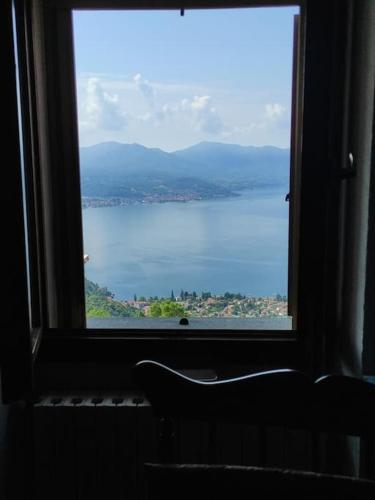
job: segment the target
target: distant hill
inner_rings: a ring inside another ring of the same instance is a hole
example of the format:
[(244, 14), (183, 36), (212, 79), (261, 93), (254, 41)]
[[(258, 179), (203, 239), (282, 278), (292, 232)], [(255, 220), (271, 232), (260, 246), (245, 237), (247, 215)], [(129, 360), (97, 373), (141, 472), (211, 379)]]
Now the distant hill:
[(122, 198), (130, 201), (166, 201), (176, 199), (199, 199), (230, 196), (234, 191), (245, 188), (264, 186), (287, 186), (289, 175), (289, 150), (272, 147), (247, 147), (221, 143), (203, 142), (183, 150), (168, 153), (156, 148), (150, 148), (137, 144), (124, 144), (113, 142), (107, 142), (80, 149), (82, 195), (86, 197), (109, 198)]
[(196, 175), (210, 178), (215, 180), (220, 183), (226, 183), (231, 186), (234, 183), (240, 187), (242, 182), (247, 185), (264, 184), (276, 185), (279, 184), (283, 185), (288, 182), (289, 176), (289, 166), (290, 156), (289, 149), (283, 149), (270, 146), (259, 147), (249, 146), (244, 147), (239, 145), (208, 142), (202, 142), (189, 148), (175, 152), (174, 155), (179, 158), (190, 163), (193, 167), (190, 171), (192, 175)]
[(80, 153), (81, 167), (83, 172), (89, 174), (101, 174), (105, 173), (112, 176), (146, 175), (175, 174), (180, 165), (186, 168), (185, 160), (176, 158), (174, 155), (155, 148), (150, 148), (137, 144), (124, 144), (113, 142), (107, 142), (88, 147), (80, 148)]

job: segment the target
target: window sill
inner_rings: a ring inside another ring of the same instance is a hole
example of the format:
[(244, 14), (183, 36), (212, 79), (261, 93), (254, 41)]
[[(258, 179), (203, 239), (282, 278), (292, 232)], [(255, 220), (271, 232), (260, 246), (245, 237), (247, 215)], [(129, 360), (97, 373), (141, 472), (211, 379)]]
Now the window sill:
[(254, 361), (269, 365), (275, 364), (286, 366), (297, 363), (300, 358), (301, 345), (300, 338), (296, 331), (275, 330), (238, 331), (232, 330), (190, 330), (184, 334), (182, 330), (151, 330), (88, 329), (84, 330), (49, 330), (45, 332), (40, 349), (40, 362), (86, 362), (136, 362), (142, 359), (154, 359), (175, 364), (183, 360), (186, 367), (214, 365), (216, 361), (220, 364), (239, 361), (247, 363)]
[(132, 378), (132, 368), (139, 360), (150, 359), (158, 361), (178, 370), (190, 369), (212, 370), (221, 378), (228, 378), (255, 371), (282, 368), (294, 368), (304, 370), (304, 357), (299, 335), (294, 331), (262, 331), (244, 332), (212, 331), (208, 333), (201, 330), (191, 330), (185, 334), (180, 331), (170, 331), (166, 333), (159, 331), (142, 331), (106, 330), (87, 329), (75, 331), (50, 330), (44, 333), (37, 364), (36, 388), (38, 393), (48, 390), (66, 389), (73, 390), (113, 390), (134, 389)]
[(211, 317), (209, 318), (188, 318), (189, 325), (179, 325), (180, 318), (88, 318), (87, 323), (88, 328), (93, 329), (112, 329), (149, 330), (175, 330), (179, 331), (200, 330), (205, 330), (209, 334), (215, 335), (218, 330), (234, 331), (238, 330), (247, 332), (260, 330), (271, 331), (275, 330), (292, 331), (292, 317), (271, 317), (249, 318), (237, 318)]

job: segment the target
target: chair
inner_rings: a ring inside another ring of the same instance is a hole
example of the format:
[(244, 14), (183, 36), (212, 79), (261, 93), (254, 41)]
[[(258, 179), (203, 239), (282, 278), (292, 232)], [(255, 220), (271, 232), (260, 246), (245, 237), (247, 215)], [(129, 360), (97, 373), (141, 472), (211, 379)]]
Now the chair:
[[(174, 463), (172, 418), (199, 419), (212, 423), (219, 419), (229, 422), (259, 425), (261, 435), (266, 426), (282, 426), (292, 429), (303, 429), (316, 434), (321, 432), (345, 435), (360, 436), (369, 443), (374, 434), (375, 400), (375, 386), (362, 380), (341, 376), (324, 376), (313, 382), (301, 372), (289, 369), (276, 370), (252, 374), (230, 380), (206, 382), (195, 380), (154, 361), (141, 361), (134, 368), (135, 381), (150, 402), (156, 415), (162, 419), (160, 462), (156, 464), (146, 464), (150, 495), (153, 500), (186, 499), (228, 499), (241, 496), (257, 499), (283, 497), (305, 499), (360, 499), (375, 498), (375, 481), (336, 475), (276, 468), (221, 465), (214, 465), (209, 455), (206, 465)], [(211, 446), (215, 446), (214, 426), (211, 424)]]

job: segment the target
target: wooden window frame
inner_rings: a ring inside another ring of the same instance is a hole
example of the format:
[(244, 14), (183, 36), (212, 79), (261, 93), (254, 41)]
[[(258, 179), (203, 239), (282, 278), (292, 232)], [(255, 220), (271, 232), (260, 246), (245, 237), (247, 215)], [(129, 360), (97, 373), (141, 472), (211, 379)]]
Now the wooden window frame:
[[(306, 41), (304, 53), (298, 59), (300, 66), (296, 97), (295, 130), (302, 129), (301, 140), (294, 137), (292, 156), (300, 158), (302, 168), (291, 179), (300, 200), (292, 214), (294, 227), (290, 247), (298, 258), (298, 268), (291, 281), (295, 306), (293, 313), (298, 319), (298, 329), (289, 332), (267, 331), (182, 331), (96, 330), (84, 329), (84, 290), (82, 230), (74, 66), (71, 9), (117, 9), (181, 8), (181, 3), (173, 0), (152, 1), (148, 0), (37, 0), (30, 2), (18, 0), (15, 7), (24, 17), (20, 30), (21, 50), (25, 58), (23, 98), (27, 103), (30, 116), (29, 166), (32, 170), (32, 186), (28, 186), (35, 208), (35, 226), (38, 231), (34, 247), (40, 280), (38, 290), (41, 303), (41, 328), (43, 332), (41, 360), (64, 361), (128, 359), (132, 361), (148, 355), (156, 357), (166, 351), (168, 356), (193, 360), (197, 355), (204, 359), (208, 352), (218, 359), (260, 361), (274, 365), (287, 364), (315, 371), (325, 365), (328, 357), (326, 346), (329, 330), (336, 327), (334, 313), (337, 299), (337, 270), (333, 262), (337, 255), (338, 203), (339, 183), (337, 174), (342, 137), (338, 127), (343, 111), (341, 78), (344, 72), (343, 49), (346, 39), (334, 22), (340, 7), (340, 0), (306, 0), (302, 2), (231, 0), (191, 0), (184, 3), (184, 9), (300, 5), (302, 21), (299, 34)], [(321, 78), (323, 70), (327, 72), (326, 80)]]

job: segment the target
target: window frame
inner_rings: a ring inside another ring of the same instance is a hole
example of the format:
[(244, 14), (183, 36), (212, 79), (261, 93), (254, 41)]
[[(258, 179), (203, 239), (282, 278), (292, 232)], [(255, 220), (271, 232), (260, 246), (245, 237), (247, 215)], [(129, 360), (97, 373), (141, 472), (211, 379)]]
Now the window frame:
[[(293, 278), (298, 287), (295, 313), (299, 320), (298, 329), (290, 331), (219, 331), (195, 330), (190, 332), (150, 330), (96, 330), (84, 328), (84, 295), (83, 262), (76, 257), (83, 255), (81, 211), (79, 175), (78, 140), (72, 30), (70, 9), (117, 9), (181, 8), (181, 4), (173, 0), (163, 0), (159, 2), (127, 0), (38, 0), (29, 5), (20, 1), (19, 6), (29, 20), (25, 45), (22, 49), (27, 56), (27, 99), (31, 104), (33, 145), (32, 168), (40, 173), (40, 185), (33, 195), (38, 204), (43, 199), (42, 213), (37, 215), (36, 226), (40, 229), (38, 240), (43, 251), (38, 254), (43, 270), (44, 301), (49, 300), (50, 318), (45, 318), (43, 331), (42, 356), (46, 359), (73, 359), (85, 357), (86, 352), (99, 359), (104, 346), (109, 346), (104, 357), (109, 359), (119, 352), (147, 352), (146, 344), (155, 346), (155, 353), (168, 341), (170, 346), (183, 345), (193, 356), (210, 348), (220, 359), (231, 345), (234, 357), (258, 358), (260, 352), (280, 363), (289, 358), (299, 365), (314, 367), (323, 363), (328, 329), (335, 325), (333, 315), (326, 311), (325, 294), (321, 297), (316, 294), (328, 283), (328, 275), (334, 275), (326, 291), (334, 292), (328, 304), (334, 309), (338, 295), (336, 288), (336, 270), (327, 268), (337, 254), (336, 240), (329, 237), (326, 230), (337, 226), (337, 203), (331, 204), (325, 191), (318, 204), (318, 224), (315, 219), (317, 213), (310, 207), (321, 180), (329, 182), (337, 168), (337, 158), (341, 135), (336, 133), (342, 110), (341, 95), (333, 100), (336, 113), (328, 112), (330, 120), (322, 130), (312, 131), (323, 115), (319, 106), (323, 103), (330, 104), (335, 86), (342, 73), (343, 58), (338, 57), (337, 62), (340, 72), (333, 74), (321, 86), (317, 80), (322, 67), (328, 69), (336, 52), (340, 57), (344, 38), (331, 33), (331, 25), (340, 3), (334, 0), (329, 3), (308, 0), (297, 2), (280, 1), (216, 0), (214, 5), (210, 1), (192, 0), (184, 3), (184, 9), (300, 5), (303, 21), (301, 25), (301, 38), (307, 38), (303, 57), (306, 61), (298, 83), (300, 91), (297, 117), (303, 131), (302, 143), (296, 147), (303, 165), (300, 175), (300, 207), (295, 216), (298, 221), (298, 238), (294, 237), (293, 246), (300, 256), (297, 275)], [(324, 159), (323, 165), (314, 169), (317, 149)], [(322, 57), (323, 46), (331, 51), (327, 57)], [(68, 204), (64, 193), (69, 193), (73, 203)], [(334, 197), (338, 192), (338, 185), (333, 185)], [(324, 29), (319, 29), (322, 14)], [(57, 141), (55, 130), (62, 132)], [(285, 358), (285, 350), (294, 354)], [(60, 47), (68, 47), (69, 51), (62, 51)], [(61, 58), (54, 58), (54, 53), (59, 53)], [(64, 255), (64, 266), (60, 265)]]

